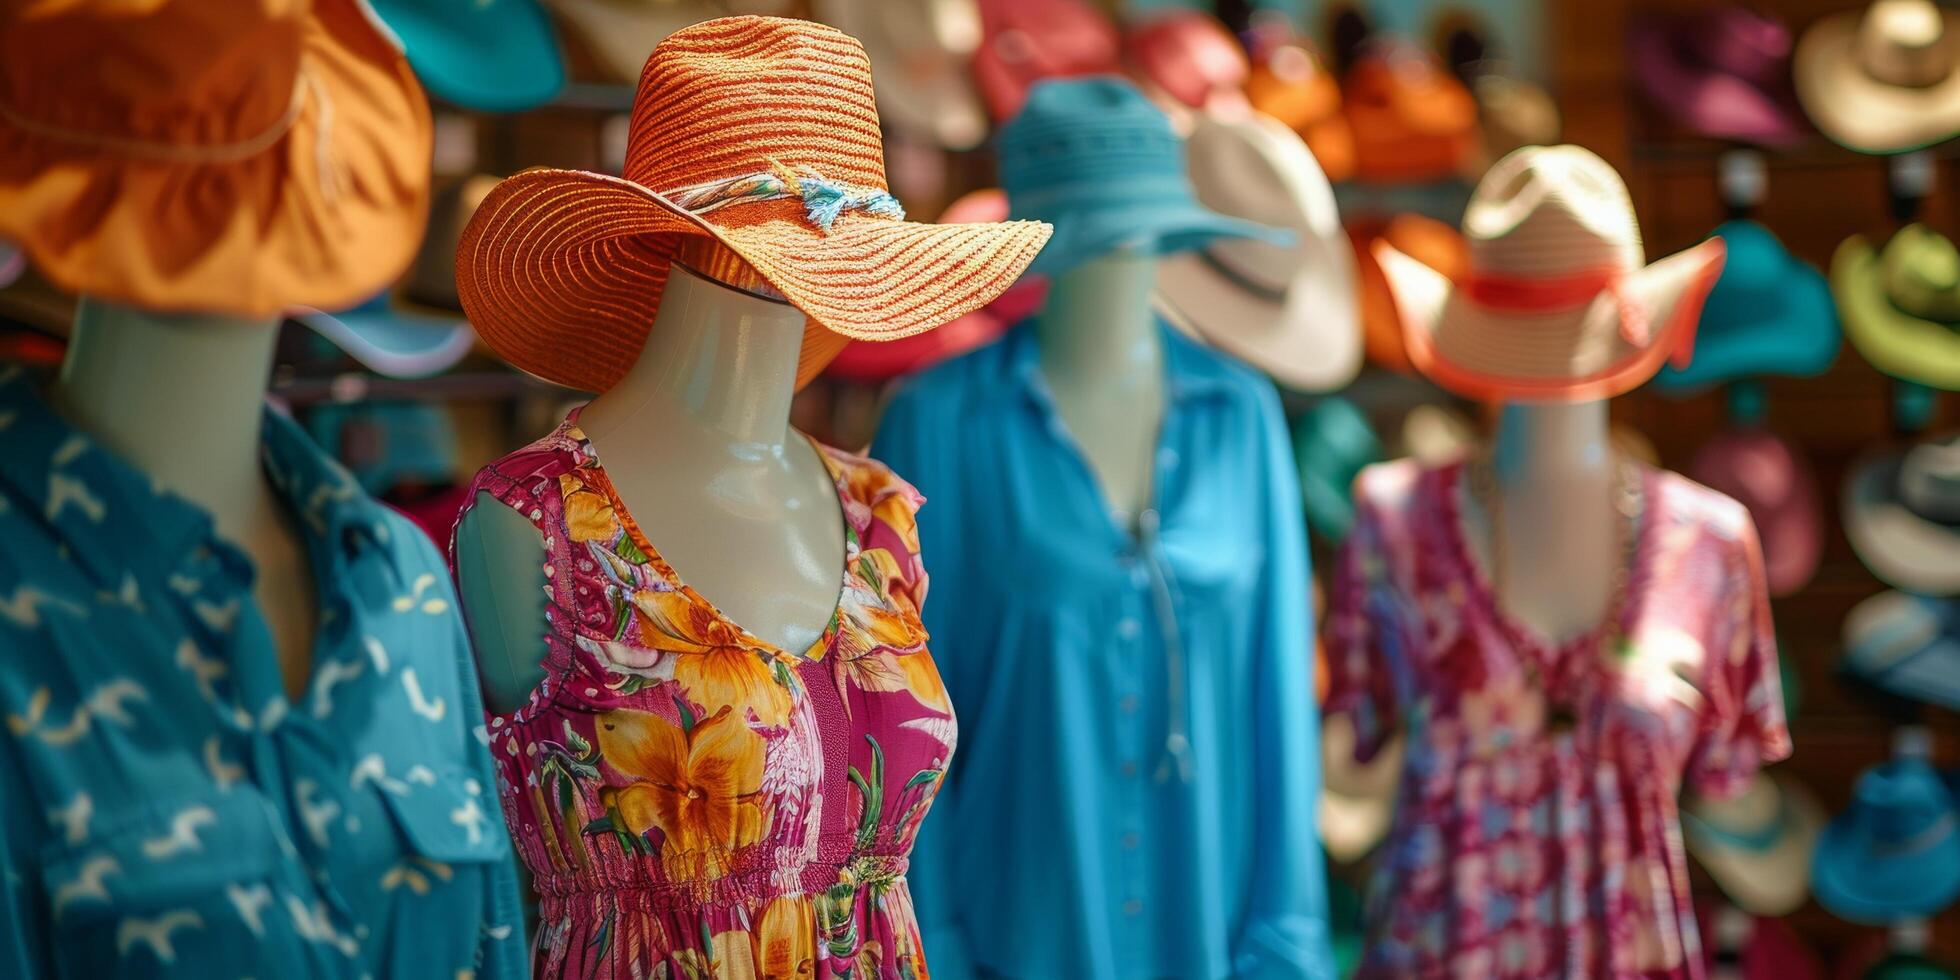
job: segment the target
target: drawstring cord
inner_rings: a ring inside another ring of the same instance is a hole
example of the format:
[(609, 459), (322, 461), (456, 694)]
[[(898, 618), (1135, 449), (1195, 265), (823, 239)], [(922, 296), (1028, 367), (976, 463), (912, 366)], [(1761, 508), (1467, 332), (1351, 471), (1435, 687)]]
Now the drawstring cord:
[(1191, 780), (1193, 763), (1188, 734), (1185, 657), (1177, 615), (1175, 587), (1161, 558), (1159, 515), (1155, 509), (1147, 509), (1139, 515), (1138, 523), (1141, 560), (1149, 576), (1154, 610), (1163, 640), (1166, 663), (1167, 728), (1163, 756), (1153, 778), (1160, 783), (1168, 781), (1174, 772), (1180, 784)]

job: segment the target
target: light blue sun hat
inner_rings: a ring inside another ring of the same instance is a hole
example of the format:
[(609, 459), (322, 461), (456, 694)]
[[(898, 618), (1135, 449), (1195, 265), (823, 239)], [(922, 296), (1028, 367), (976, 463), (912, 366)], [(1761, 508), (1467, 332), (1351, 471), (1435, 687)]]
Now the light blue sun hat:
[(1690, 363), (1686, 368), (1663, 367), (1651, 384), (1662, 392), (1687, 394), (1730, 381), (1759, 376), (1813, 377), (1829, 369), (1842, 344), (1836, 305), (1827, 280), (1820, 270), (1790, 254), (1771, 230), (1752, 220), (1733, 220), (1720, 225), (1710, 234), (1726, 243), (1727, 257), (1720, 276), (1705, 301)]
[(1119, 249), (1134, 249), (1162, 255), (1194, 250), (1219, 237), (1258, 239), (1281, 245), (1292, 244), (1290, 232), (1219, 214), (1199, 204), (1187, 173), (1184, 148), (1165, 115), (1129, 82), (1111, 75), (1043, 81), (1034, 86), (1020, 112), (1000, 129), (998, 146), (1000, 181), (1008, 196), (1012, 218), (1042, 220), (1054, 225), (1054, 236), (1028, 269), (1028, 275), (1054, 275)]
[(556, 96), (565, 83), (565, 68), (552, 21), (536, 0), (368, 0), (368, 5), (400, 43), (417, 77), (433, 96), (462, 108), (488, 112), (515, 112), (534, 108)]

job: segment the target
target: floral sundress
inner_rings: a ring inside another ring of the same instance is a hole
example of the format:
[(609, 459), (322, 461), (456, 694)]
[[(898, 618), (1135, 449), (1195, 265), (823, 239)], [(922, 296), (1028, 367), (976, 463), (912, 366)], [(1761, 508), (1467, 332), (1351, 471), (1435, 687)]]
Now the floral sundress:
[(1469, 545), (1463, 524), (1464, 463), (1425, 468), (1405, 460), (1368, 467), (1356, 481), (1357, 518), (1329, 588), (1327, 710), (1354, 718), (1357, 758), (1367, 762), (1397, 730), (1407, 736), (1396, 814), (1369, 887), (1361, 977), (1592, 978), (1700, 978), (1704, 971), (1676, 802), (1684, 785), (1717, 797), (1738, 791), (1759, 767), (1789, 754), (1761, 555), (1753, 525), (1741, 504), (1674, 474), (1642, 467), (1639, 519), (1626, 589), (1609, 622), (1568, 642), (1553, 645), (1502, 610)]
[(918, 493), (877, 462), (821, 448), (847, 517), (846, 558), (837, 610), (822, 637), (805, 652), (784, 651), (754, 637), (683, 583), (629, 516), (572, 413), (551, 435), (483, 469), (472, 485), (516, 509), (541, 531), (549, 595), (546, 676), (522, 708), (487, 722), (506, 818), (540, 901), (533, 970), (542, 978), (918, 978), (928, 975), (906, 882), (907, 856), (954, 749), (956, 730), (950, 702), (929, 654), (918, 611), (927, 587), (914, 526)]

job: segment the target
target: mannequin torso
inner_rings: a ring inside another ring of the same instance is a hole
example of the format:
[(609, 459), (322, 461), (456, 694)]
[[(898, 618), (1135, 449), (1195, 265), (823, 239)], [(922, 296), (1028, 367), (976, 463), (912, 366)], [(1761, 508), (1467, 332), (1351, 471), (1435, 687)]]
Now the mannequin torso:
[(1152, 499), (1151, 473), (1165, 402), (1162, 340), (1150, 298), (1157, 259), (1152, 255), (1125, 251), (1102, 256), (1055, 277), (1033, 326), (1040, 350), (1040, 364), (1062, 418), (1122, 526), (1129, 526)]
[(84, 297), (79, 304), (62, 369), (50, 395), (57, 409), (107, 449), (212, 516), (218, 534), (247, 553), (257, 571), (253, 594), (272, 633), (288, 695), (296, 698), (308, 686), (319, 607), (314, 577), (305, 543), (264, 471), (260, 453), (264, 401), (279, 324), (217, 315), (157, 314)]
[[(1546, 640), (1557, 643), (1594, 629), (1611, 610), (1614, 577), (1623, 557), (1618, 542), (1620, 516), (1613, 504), (1618, 460), (1610, 444), (1606, 401), (1575, 403), (1515, 403), (1504, 406), (1493, 445), (1495, 491), (1504, 520), (1495, 523), (1466, 480), (1463, 510), (1468, 540), (1478, 566), (1502, 584), (1498, 598), (1505, 613)], [(1502, 524), (1502, 548), (1494, 546), (1493, 523)]]
[[(627, 510), (682, 580), (755, 636), (788, 651), (801, 652), (822, 635), (838, 603), (845, 550), (844, 527), (834, 482), (814, 445), (791, 430), (788, 420), (806, 317), (792, 305), (705, 278), (678, 264), (673, 269), (645, 347), (622, 380), (583, 408), (578, 420)], [(474, 637), (491, 710), (502, 713), (519, 706), (543, 677), (545, 586), (538, 530), (520, 514), (482, 492), (457, 528), (456, 554), (464, 611)]]

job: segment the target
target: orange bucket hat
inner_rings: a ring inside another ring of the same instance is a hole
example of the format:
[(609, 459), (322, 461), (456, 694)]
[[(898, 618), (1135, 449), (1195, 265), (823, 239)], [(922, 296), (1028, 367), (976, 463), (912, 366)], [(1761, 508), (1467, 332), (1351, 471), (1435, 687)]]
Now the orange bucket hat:
[(595, 392), (612, 387), (636, 359), (654, 320), (671, 264), (685, 241), (712, 238), (808, 316), (799, 384), (816, 376), (846, 338), (878, 341), (917, 335), (979, 308), (1008, 288), (1045, 243), (1052, 229), (1040, 221), (937, 225), (907, 222), (888, 190), (868, 58), (857, 40), (820, 24), (778, 18), (734, 17), (705, 22), (670, 35), (654, 49), (643, 70), (630, 123), (624, 179), (579, 171), (538, 169), (512, 176), (490, 193), (467, 226), (457, 253), (458, 296), (482, 339), (514, 366), (556, 383)]
[(270, 316), (292, 306), (342, 308), (366, 298), (398, 275), (414, 256), (425, 216), (431, 140), (427, 103), (403, 56), (358, 0), (210, 4), (168, 0), (133, 5), (97, 0), (64, 3), (0, 0), (0, 236), (16, 241), (46, 278), (62, 289), (151, 309)]

